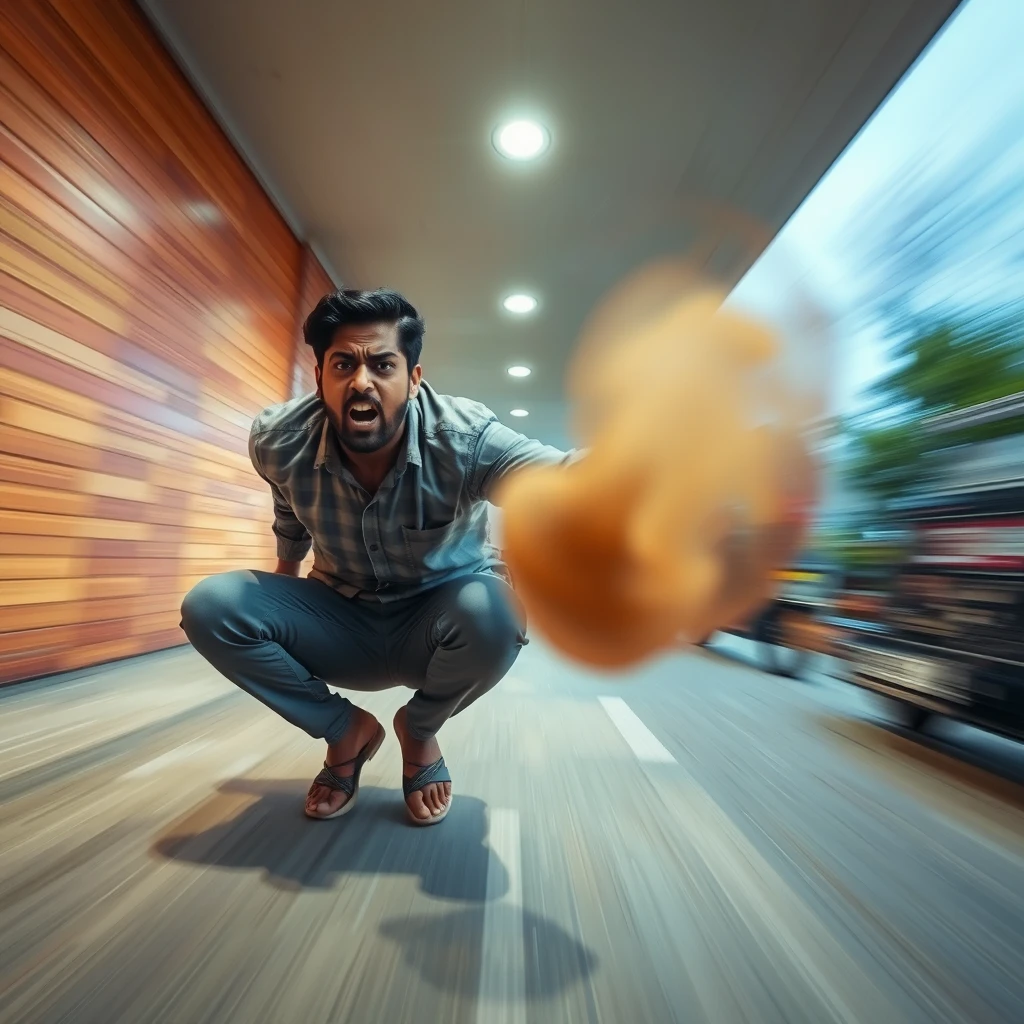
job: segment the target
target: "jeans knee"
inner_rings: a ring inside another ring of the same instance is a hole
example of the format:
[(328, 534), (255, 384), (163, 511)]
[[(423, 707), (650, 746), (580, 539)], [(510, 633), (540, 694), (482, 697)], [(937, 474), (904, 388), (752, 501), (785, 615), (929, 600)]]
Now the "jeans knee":
[(504, 582), (498, 579), (476, 577), (461, 587), (442, 621), (443, 632), (441, 642), (444, 647), (465, 649), (480, 665), (481, 669), (507, 670), (516, 657), (524, 641), (524, 625), (511, 597), (511, 591)]
[(252, 574), (244, 570), (239, 570), (208, 577), (194, 586), (184, 598), (181, 607), (181, 627), (190, 641), (214, 634), (230, 615), (237, 612), (242, 607), (252, 579)]

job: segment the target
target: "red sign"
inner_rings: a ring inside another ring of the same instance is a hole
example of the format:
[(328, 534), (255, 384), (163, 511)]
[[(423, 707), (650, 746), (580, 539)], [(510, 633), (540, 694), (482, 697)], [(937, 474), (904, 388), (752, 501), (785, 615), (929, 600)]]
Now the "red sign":
[(1024, 519), (962, 521), (957, 523), (923, 524), (920, 528), (921, 548), (912, 560), (918, 564), (1001, 570), (1024, 569)]

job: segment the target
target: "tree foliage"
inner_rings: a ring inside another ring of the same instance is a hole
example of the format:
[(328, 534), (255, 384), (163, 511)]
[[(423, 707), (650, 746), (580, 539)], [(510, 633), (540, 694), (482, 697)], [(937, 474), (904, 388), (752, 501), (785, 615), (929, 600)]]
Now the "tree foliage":
[(851, 456), (847, 467), (855, 485), (881, 500), (897, 496), (927, 480), (931, 454), (940, 448), (1024, 431), (1024, 418), (965, 429), (956, 434), (932, 435), (922, 428), (927, 418), (1024, 391), (1024, 310), (1017, 287), (1024, 264), (1024, 176), (1020, 172), (1020, 156), (1006, 141), (1020, 137), (1024, 108), (1015, 108), (956, 162), (943, 164), (922, 158), (902, 168), (859, 217), (862, 227), (854, 243), (861, 253), (869, 290), (862, 305), (867, 318), (882, 325), (891, 345), (889, 369), (870, 389), (865, 408), (846, 424)]
[(1024, 391), (1024, 319), (1016, 316), (1006, 320), (988, 320), (977, 325), (944, 323), (907, 338), (896, 346), (894, 367), (871, 388), (871, 407), (851, 424), (852, 459), (849, 467), (859, 485), (879, 499), (893, 498), (924, 482), (929, 474), (929, 456), (939, 449), (1024, 431), (1024, 417), (968, 428), (952, 433), (935, 436), (924, 429), (923, 420), (944, 412), (962, 409)]

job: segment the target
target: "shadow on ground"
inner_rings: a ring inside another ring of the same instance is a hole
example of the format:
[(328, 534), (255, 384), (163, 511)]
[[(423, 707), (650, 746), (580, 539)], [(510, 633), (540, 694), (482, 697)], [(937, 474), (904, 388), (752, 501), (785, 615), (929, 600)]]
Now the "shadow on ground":
[(488, 857), (485, 803), (473, 797), (457, 795), (443, 824), (419, 829), (408, 824), (399, 791), (361, 786), (358, 806), (348, 815), (331, 821), (313, 821), (301, 812), (308, 784), (300, 780), (237, 780), (223, 783), (216, 793), (157, 838), (152, 852), (164, 858), (223, 869), (259, 871), (273, 887), (288, 890), (333, 888), (343, 875), (418, 875), (423, 892), (442, 899), (476, 902), (499, 898), (508, 890), (508, 879), (504, 867), (495, 862), (491, 893), (487, 891)]
[[(589, 976), (597, 966), (596, 956), (553, 921), (488, 900), (498, 900), (508, 892), (508, 873), (496, 859), (489, 865), (485, 803), (475, 798), (457, 794), (443, 825), (419, 829), (407, 824), (400, 794), (394, 790), (361, 786), (358, 806), (347, 816), (323, 823), (305, 818), (301, 809), (308, 784), (300, 780), (238, 780), (229, 781), (157, 839), (152, 852), (163, 858), (226, 870), (258, 872), (268, 884), (283, 890), (329, 889), (354, 876), (405, 875), (419, 878), (422, 891), (435, 898), (471, 904), (460, 909), (385, 921), (379, 926), (382, 937), (399, 947), (404, 963), (435, 989), (473, 996), (479, 991), (485, 913), (498, 916), (487, 924), (504, 932), (522, 927), (526, 997), (532, 1000), (547, 998)], [(493, 873), (488, 891), (488, 869)]]
[[(419, 974), (425, 982), (444, 991), (455, 991), (473, 997), (479, 992), (482, 942), (485, 908), (473, 907), (445, 914), (417, 916), (382, 922), (380, 933), (400, 947), (405, 964)], [(524, 947), (525, 993), (529, 1000), (548, 998), (592, 974), (597, 965), (597, 956), (555, 923), (528, 912), (519, 913), (505, 904), (497, 904), (485, 912), (492, 917), (488, 925), (499, 933), (511, 931), (522, 923)]]

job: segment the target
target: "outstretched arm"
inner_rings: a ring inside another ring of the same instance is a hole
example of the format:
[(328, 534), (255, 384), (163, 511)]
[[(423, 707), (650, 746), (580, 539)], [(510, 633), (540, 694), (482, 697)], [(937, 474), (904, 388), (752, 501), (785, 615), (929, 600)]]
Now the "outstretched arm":
[(470, 484), (471, 497), (493, 502), (500, 485), (507, 477), (521, 469), (533, 466), (550, 466), (569, 463), (580, 457), (582, 453), (577, 451), (565, 452), (526, 436), (494, 419), (482, 432), (478, 441)]

